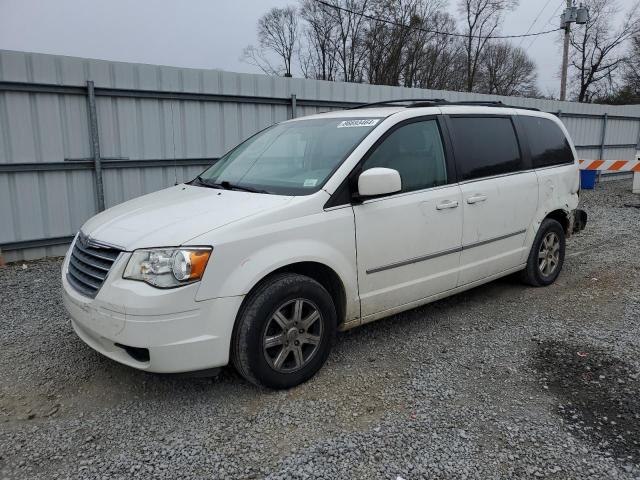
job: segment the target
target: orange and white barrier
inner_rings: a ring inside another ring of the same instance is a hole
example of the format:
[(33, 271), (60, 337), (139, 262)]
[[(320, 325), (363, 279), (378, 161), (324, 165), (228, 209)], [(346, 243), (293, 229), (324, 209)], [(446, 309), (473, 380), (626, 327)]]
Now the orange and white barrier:
[(622, 172), (623, 171), (636, 172), (640, 173), (640, 161), (636, 159), (637, 160), (589, 160), (581, 159), (579, 162), (579, 168), (582, 170), (614, 171)]
[(622, 172), (634, 172), (633, 176), (632, 193), (640, 194), (640, 158), (638, 157), (633, 160), (591, 160), (579, 159), (579, 168), (582, 170), (597, 171)]

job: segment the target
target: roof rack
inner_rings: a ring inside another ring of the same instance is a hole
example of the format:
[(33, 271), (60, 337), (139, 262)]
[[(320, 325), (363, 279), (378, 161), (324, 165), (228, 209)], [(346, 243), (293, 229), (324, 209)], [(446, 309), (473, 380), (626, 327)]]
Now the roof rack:
[(504, 108), (514, 108), (535, 111), (541, 111), (537, 108), (531, 107), (516, 106), (505, 104), (501, 101), (450, 101), (443, 99), (414, 99), (402, 99), (373, 102), (351, 107), (349, 109), (355, 109), (366, 108), (376, 106), (403, 106), (406, 108), (433, 107), (434, 106), (486, 106)]
[[(408, 99), (398, 99), (366, 103), (347, 108), (350, 110), (355, 109), (366, 108), (376, 106), (402, 106), (407, 107), (412, 106), (416, 103), (420, 103), (432, 105), (439, 104), (447, 101), (441, 98), (435, 99), (428, 99), (410, 98)], [(400, 104), (408, 103), (408, 105), (400, 105)]]
[(461, 101), (454, 101), (452, 102), (446, 101), (441, 104), (443, 106), (451, 105), (452, 106), (458, 105), (463, 106), (484, 106), (504, 108), (511, 108), (527, 110), (536, 111), (540, 111), (538, 108), (532, 107), (515, 106), (513, 105), (505, 104), (501, 101), (467, 101), (463, 100)]

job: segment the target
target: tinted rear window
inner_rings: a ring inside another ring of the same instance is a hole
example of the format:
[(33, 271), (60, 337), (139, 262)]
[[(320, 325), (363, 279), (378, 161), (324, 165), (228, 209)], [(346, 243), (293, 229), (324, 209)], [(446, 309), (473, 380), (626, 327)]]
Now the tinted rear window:
[(573, 154), (568, 141), (560, 127), (554, 122), (548, 119), (529, 116), (521, 116), (521, 120), (524, 127), (530, 148), (533, 168), (538, 168), (562, 164), (571, 163), (574, 161)]
[(459, 179), (466, 180), (502, 174), (522, 170), (522, 161), (516, 134), (511, 119), (503, 117), (452, 117), (451, 122), (454, 144), (456, 163)]

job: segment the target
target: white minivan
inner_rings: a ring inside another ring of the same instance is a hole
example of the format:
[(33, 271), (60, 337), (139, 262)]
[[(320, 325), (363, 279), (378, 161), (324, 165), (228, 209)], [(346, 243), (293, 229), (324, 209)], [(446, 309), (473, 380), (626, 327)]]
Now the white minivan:
[(336, 331), (349, 329), (471, 288), (518, 271), (530, 285), (545, 286), (554, 282), (563, 266), (566, 236), (585, 227), (586, 213), (577, 209), (580, 184), (575, 149), (562, 123), (551, 114), (489, 102), (423, 101), (386, 101), (357, 108), (314, 115), (274, 124), (240, 144), (192, 181), (128, 201), (96, 215), (84, 224), (67, 254), (62, 269), (64, 300), (73, 327), (82, 340), (105, 356), (132, 367), (153, 372), (185, 372), (215, 369), (231, 362), (248, 381), (271, 388), (285, 388), (300, 384), (315, 374), (327, 359)]

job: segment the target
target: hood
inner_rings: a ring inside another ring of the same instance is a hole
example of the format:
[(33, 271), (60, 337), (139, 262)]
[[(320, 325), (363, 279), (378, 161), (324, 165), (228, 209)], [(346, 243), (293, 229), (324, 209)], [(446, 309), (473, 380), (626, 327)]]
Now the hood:
[(208, 188), (186, 185), (178, 185), (173, 187), (136, 198), (113, 207), (89, 219), (82, 227), (82, 231), (93, 239), (128, 250), (151, 247), (178, 246), (195, 237), (233, 222), (282, 205), (288, 202), (292, 197)]

